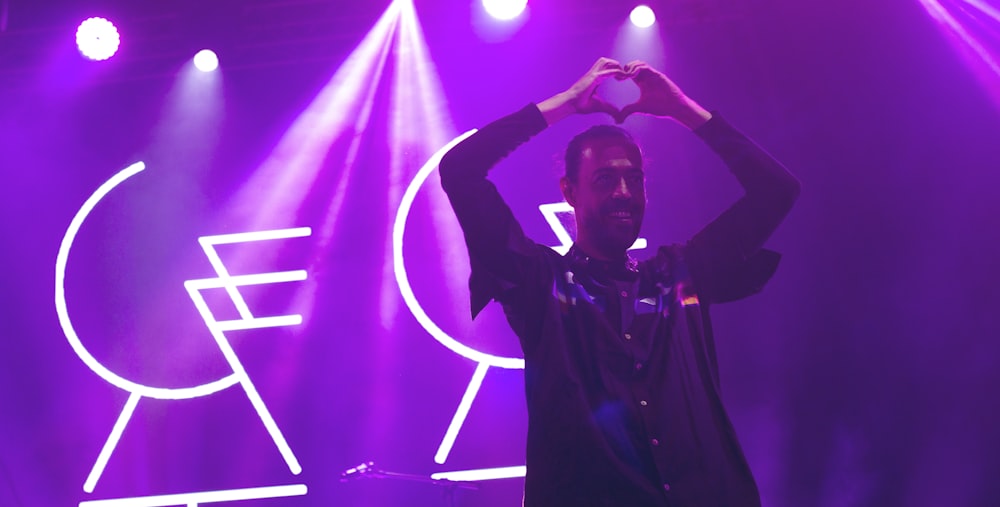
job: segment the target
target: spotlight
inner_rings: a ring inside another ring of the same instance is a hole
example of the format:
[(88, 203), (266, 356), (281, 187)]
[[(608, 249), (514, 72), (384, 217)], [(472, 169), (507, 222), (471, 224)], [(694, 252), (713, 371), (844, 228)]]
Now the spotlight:
[(653, 11), (648, 5), (639, 5), (632, 10), (630, 16), (631, 21), (636, 27), (645, 28), (652, 26), (655, 22), (656, 19)]
[(81, 54), (90, 59), (99, 61), (108, 59), (116, 53), (120, 44), (119, 34), (115, 26), (105, 18), (93, 17), (84, 21), (80, 24), (76, 33), (76, 42)]
[(509, 20), (515, 18), (523, 12), (527, 4), (527, 0), (482, 0), (483, 5), (487, 12), (493, 17), (500, 20)]
[(212, 72), (218, 68), (219, 61), (217, 56), (212, 50), (205, 49), (198, 52), (193, 59), (195, 67), (202, 72)]

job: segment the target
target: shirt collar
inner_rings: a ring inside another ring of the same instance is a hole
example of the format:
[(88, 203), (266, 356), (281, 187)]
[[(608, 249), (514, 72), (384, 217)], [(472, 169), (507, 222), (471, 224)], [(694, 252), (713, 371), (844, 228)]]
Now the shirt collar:
[(583, 269), (586, 273), (595, 278), (608, 278), (626, 281), (634, 280), (638, 273), (638, 262), (626, 252), (620, 259), (606, 261), (590, 257), (574, 244), (567, 253), (565, 257), (575, 269)]

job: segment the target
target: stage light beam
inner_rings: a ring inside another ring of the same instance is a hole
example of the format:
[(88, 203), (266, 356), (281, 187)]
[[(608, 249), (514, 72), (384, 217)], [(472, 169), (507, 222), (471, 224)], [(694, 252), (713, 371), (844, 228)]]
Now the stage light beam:
[[(926, 11), (935, 21), (981, 84), (987, 90), (996, 108), (1000, 106), (1000, 60), (996, 56), (991, 43), (996, 41), (989, 37), (981, 37), (975, 32), (973, 23), (961, 20), (963, 14), (969, 15), (966, 9), (952, 7), (952, 3), (948, 2), (948, 7), (940, 0), (919, 0)], [(965, 0), (965, 4), (992, 18), (1000, 17), (1000, 13), (989, 6), (974, 0)]]
[(196, 54), (193, 59), (193, 63), (198, 70), (208, 73), (216, 70), (219, 65), (219, 61), (218, 57), (214, 51), (207, 49), (203, 49)]
[(98, 17), (91, 17), (81, 23), (76, 31), (76, 40), (78, 48), (82, 55), (92, 60), (99, 61), (107, 60), (116, 53), (120, 45), (120, 35), (115, 25), (106, 19)]
[[(328, 247), (333, 242), (361, 147), (367, 131), (400, 16), (401, 2), (397, 0), (388, 7), (316, 96), (289, 127), (264, 161), (232, 199), (229, 208), (235, 211), (228, 220), (247, 221), (249, 229), (267, 229), (282, 225), (282, 217), (296, 217), (311, 199), (322, 199), (326, 209), (314, 218), (313, 231), (314, 245), (306, 266), (311, 268), (328, 261)], [(316, 301), (316, 284), (304, 284), (289, 304), (307, 319)], [(339, 167), (334, 185), (314, 185), (318, 178), (326, 177), (328, 167)], [(234, 260), (234, 265), (260, 260), (247, 257)]]
[(643, 28), (647, 28), (651, 26), (655, 23), (656, 19), (655, 13), (653, 11), (648, 5), (639, 5), (632, 10), (630, 14), (630, 20), (636, 27)]
[(500, 20), (510, 20), (519, 16), (525, 9), (527, 5), (527, 0), (483, 0), (482, 3), (486, 11), (494, 18)]

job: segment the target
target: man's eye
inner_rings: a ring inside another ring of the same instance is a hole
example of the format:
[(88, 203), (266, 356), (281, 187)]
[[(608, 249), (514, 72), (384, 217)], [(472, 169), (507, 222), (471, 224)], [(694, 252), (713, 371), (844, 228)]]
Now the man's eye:
[(601, 186), (605, 186), (610, 185), (614, 183), (614, 178), (610, 175), (604, 174), (600, 175), (594, 180), (597, 185)]

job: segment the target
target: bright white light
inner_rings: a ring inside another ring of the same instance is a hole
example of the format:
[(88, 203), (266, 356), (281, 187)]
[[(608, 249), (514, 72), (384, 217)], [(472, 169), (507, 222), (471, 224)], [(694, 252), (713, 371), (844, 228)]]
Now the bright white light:
[(95, 463), (84, 484), (84, 491), (92, 493), (105, 468), (110, 457), (117, 445), (125, 428), (134, 412), (137, 405), (141, 398), (138, 394), (132, 393), (128, 399), (109, 436), (101, 450)]
[[(298, 325), (302, 323), (301, 315), (293, 315), (258, 318), (253, 316), (238, 290), (242, 286), (280, 283), (305, 280), (308, 274), (303, 270), (232, 276), (213, 247), (224, 244), (234, 244), (311, 236), (311, 227), (298, 228), (199, 237), (198, 241), (216, 272), (217, 278), (188, 280), (183, 283), (195, 306), (244, 390), (247, 396), (292, 473), (298, 475), (302, 470), (301, 466), (224, 334), (225, 331)], [(241, 318), (233, 321), (216, 321), (200, 291), (217, 288), (225, 288), (241, 314)]]
[[(233, 282), (223, 262), (215, 249), (216, 245), (222, 245), (295, 238), (311, 236), (311, 228), (307, 227), (298, 228), (228, 234), (200, 237), (198, 240), (206, 256), (219, 277), (217, 280), (223, 283), (218, 287), (224, 287), (238, 310), (243, 321), (250, 321), (254, 318), (248, 306), (237, 288), (238, 284)], [(255, 276), (261, 281), (250, 281), (257, 279), (253, 276), (243, 278), (247, 280), (243, 285), (265, 284), (304, 280), (306, 272), (300, 272), (302, 278), (285, 278), (285, 273), (269, 273)], [(200, 286), (201, 290), (209, 286)]]
[(211, 50), (207, 49), (203, 49), (196, 54), (193, 59), (195, 67), (202, 72), (212, 72), (218, 68), (219, 61), (217, 55)]
[(120, 36), (114, 24), (104, 18), (93, 17), (84, 21), (80, 24), (76, 33), (76, 40), (78, 48), (83, 55), (89, 59), (99, 61), (108, 59), (116, 53), (120, 44)]
[(457, 436), (466, 418), (472, 403), (476, 397), (489, 367), (486, 363), (479, 363), (457, 409), (435, 456), (435, 462), (439, 464), (445, 463)]
[(514, 466), (508, 467), (468, 470), (448, 472), (435, 473), (431, 475), (432, 479), (439, 480), (466, 481), (476, 481), (525, 477), (526, 466)]
[(646, 5), (639, 5), (632, 10), (630, 16), (631, 22), (636, 26), (642, 28), (646, 28), (651, 26), (655, 23), (656, 19), (655, 15), (652, 9)]
[(166, 507), (182, 505), (198, 506), (199, 504), (246, 500), (299, 496), (305, 495), (308, 490), (305, 484), (294, 484), (296, 485), (277, 486), (211, 491), (177, 494), (88, 501), (81, 502), (78, 507)]
[(487, 12), (493, 17), (500, 20), (509, 20), (515, 18), (523, 12), (527, 5), (527, 0), (482, 0), (483, 5)]

